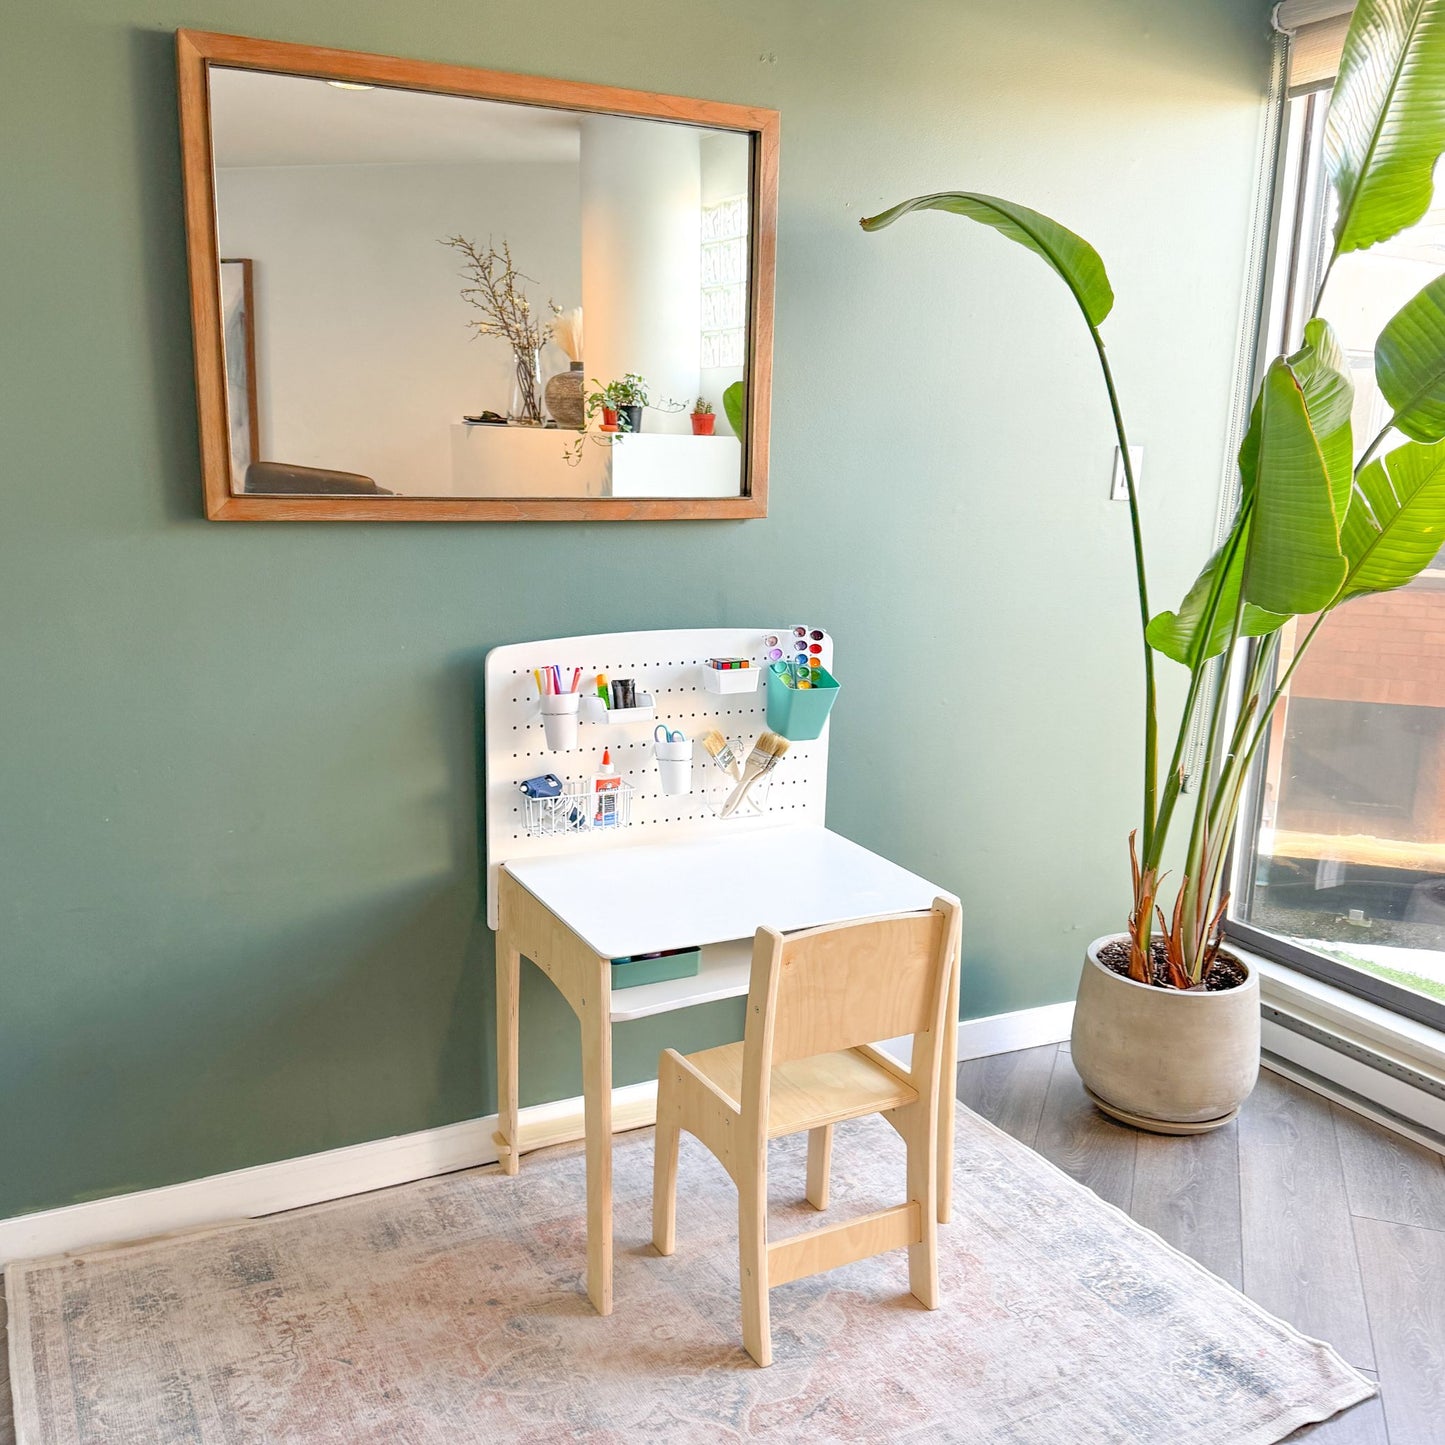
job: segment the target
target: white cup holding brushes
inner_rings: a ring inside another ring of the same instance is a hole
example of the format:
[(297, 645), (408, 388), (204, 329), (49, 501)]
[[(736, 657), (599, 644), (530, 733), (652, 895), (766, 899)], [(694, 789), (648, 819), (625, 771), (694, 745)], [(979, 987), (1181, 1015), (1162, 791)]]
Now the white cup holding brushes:
[(578, 744), (578, 719), (580, 696), (577, 692), (561, 692), (543, 695), (538, 699), (548, 748), (554, 751), (575, 749)]
[(692, 790), (691, 773), (694, 743), (678, 730), (671, 730), (660, 723), (654, 730), (655, 749), (662, 792), (670, 796), (688, 795)]

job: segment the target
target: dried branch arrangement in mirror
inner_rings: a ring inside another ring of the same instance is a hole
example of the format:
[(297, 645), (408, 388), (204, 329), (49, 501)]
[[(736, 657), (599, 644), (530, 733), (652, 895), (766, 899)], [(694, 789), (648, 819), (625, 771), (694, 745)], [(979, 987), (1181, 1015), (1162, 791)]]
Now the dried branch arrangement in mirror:
[[(481, 314), (467, 322), (477, 336), (495, 336), (505, 340), (513, 352), (518, 402), (512, 419), (526, 425), (541, 426), (544, 422), (538, 357), (549, 325), (535, 316), (521, 283), (535, 281), (515, 268), (507, 239), (496, 249), (490, 239), (485, 249), (457, 234), (440, 242), (460, 253), (464, 261), (462, 275), (470, 283), (461, 290), (462, 299)], [(554, 303), (549, 303), (554, 315), (559, 310)]]

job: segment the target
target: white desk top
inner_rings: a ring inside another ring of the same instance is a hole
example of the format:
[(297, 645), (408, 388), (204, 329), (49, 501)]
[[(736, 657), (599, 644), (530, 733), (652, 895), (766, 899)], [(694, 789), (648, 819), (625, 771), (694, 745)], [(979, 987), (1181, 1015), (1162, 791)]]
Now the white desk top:
[(653, 845), (508, 860), (503, 866), (524, 887), (598, 953), (609, 958), (751, 938), (760, 925), (786, 932), (882, 914), (927, 909), (944, 890), (825, 828), (809, 825)]

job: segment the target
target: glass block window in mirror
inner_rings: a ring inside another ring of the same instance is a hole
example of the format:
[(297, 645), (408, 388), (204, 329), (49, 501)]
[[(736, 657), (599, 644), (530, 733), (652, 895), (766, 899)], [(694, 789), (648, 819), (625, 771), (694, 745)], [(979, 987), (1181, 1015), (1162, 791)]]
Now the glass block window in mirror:
[(703, 208), (701, 238), (702, 331), (701, 338), (701, 366), (705, 368), (739, 368), (743, 365), (746, 335), (748, 240), (747, 198), (739, 194)]

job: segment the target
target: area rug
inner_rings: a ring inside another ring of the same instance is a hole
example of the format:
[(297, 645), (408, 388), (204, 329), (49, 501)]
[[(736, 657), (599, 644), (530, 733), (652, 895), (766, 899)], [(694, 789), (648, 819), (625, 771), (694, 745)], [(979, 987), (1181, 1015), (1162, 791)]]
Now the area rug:
[[(528, 1155), (516, 1179), (481, 1169), (226, 1228), (7, 1270), (18, 1445), (469, 1445), (473, 1442), (821, 1442), (987, 1442), (991, 1445), (1265, 1445), (1375, 1392), (1328, 1347), (1302, 1337), (975, 1114), (959, 1110), (954, 1221), (941, 1231), (942, 1308), (929, 1313), (910, 1297), (902, 1251), (773, 1290), (774, 1366), (759, 1370), (740, 1349), (735, 1192), (719, 1165), (684, 1136), (676, 1255), (662, 1259), (650, 1247), (652, 1131), (619, 1136), (615, 1151), (616, 1312), (600, 1319), (584, 1296), (584, 1161), (579, 1145)], [(886, 1122), (873, 1118), (838, 1127), (833, 1166), (832, 1219), (897, 1202), (903, 1192), (903, 1147)], [(822, 1222), (804, 1201), (805, 1139), (779, 1140), (770, 1149), (774, 1238)]]

